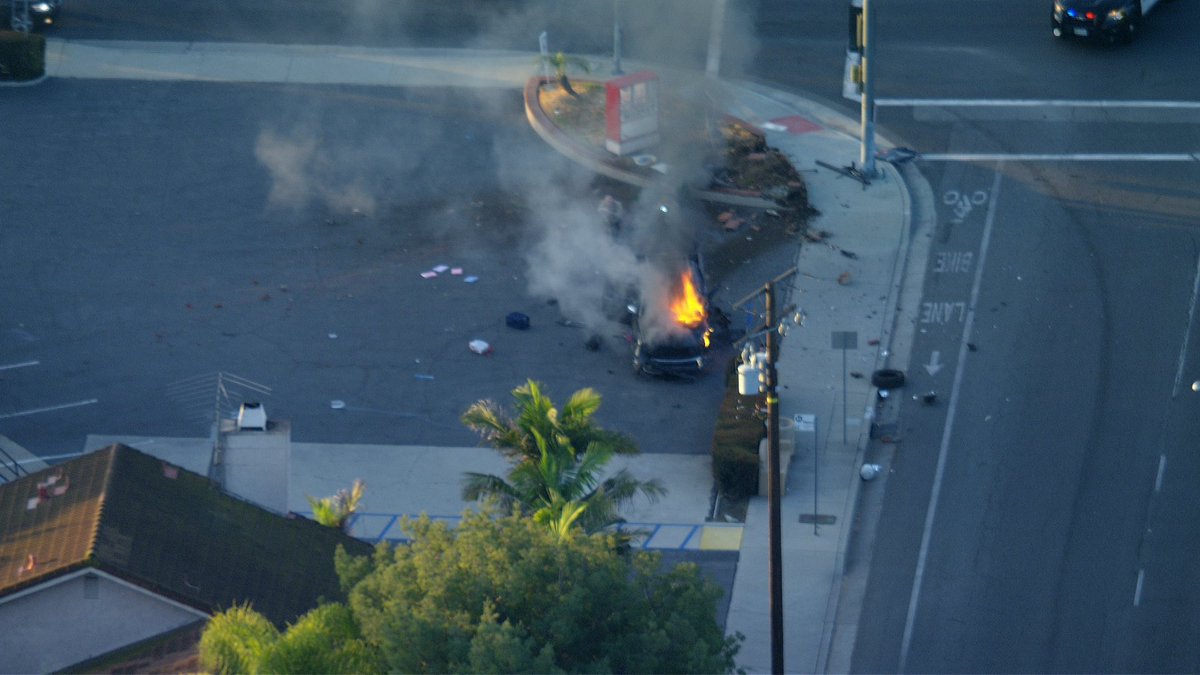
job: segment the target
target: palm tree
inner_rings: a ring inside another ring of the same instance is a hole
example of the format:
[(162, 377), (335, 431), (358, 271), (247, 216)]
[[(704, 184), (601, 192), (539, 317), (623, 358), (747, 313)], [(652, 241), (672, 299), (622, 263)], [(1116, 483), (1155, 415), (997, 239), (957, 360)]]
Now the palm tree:
[(590, 64), (586, 59), (576, 56), (569, 56), (560, 51), (552, 55), (542, 55), (539, 60), (554, 68), (556, 78), (559, 84), (570, 96), (578, 98), (579, 94), (571, 86), (567, 73), (570, 67), (575, 67), (585, 73), (590, 73)]
[(357, 512), (365, 491), (365, 483), (360, 479), (356, 479), (350, 490), (342, 489), (332, 496), (319, 499), (305, 495), (313, 511), (314, 520), (323, 525), (340, 529), (346, 530), (352, 516)]
[(589, 534), (622, 522), (617, 509), (640, 495), (654, 501), (666, 492), (657, 480), (640, 481), (623, 469), (603, 478), (604, 468), (616, 454), (637, 454), (637, 448), (627, 436), (599, 428), (592, 419), (600, 404), (600, 395), (589, 387), (576, 392), (561, 410), (556, 409), (550, 399), (542, 394), (540, 383), (531, 380), (514, 390), (516, 418), (507, 418), (492, 401), (481, 401), (471, 406), (463, 416), (463, 422), (509, 459), (513, 466), (505, 477), (471, 472), (464, 473), (462, 496), (468, 500), (495, 498), (504, 509), (515, 506), (564, 535), (576, 522)]

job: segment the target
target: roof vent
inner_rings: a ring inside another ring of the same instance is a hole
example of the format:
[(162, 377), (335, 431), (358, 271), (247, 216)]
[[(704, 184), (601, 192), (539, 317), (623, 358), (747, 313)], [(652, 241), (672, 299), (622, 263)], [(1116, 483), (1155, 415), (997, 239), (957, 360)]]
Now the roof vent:
[(267, 427), (267, 417), (265, 411), (260, 402), (246, 402), (241, 405), (237, 420), (238, 430), (256, 430), (265, 431)]

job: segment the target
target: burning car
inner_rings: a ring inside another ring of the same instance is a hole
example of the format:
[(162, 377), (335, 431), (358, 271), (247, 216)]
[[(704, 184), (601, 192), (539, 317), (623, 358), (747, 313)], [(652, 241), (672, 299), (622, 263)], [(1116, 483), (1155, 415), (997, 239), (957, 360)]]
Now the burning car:
[(697, 377), (703, 373), (715, 332), (710, 322), (711, 311), (709, 299), (705, 293), (703, 275), (698, 259), (694, 257), (673, 282), (669, 292), (662, 298), (644, 297), (641, 307), (630, 306), (633, 315), (634, 345), (633, 363), (635, 372), (641, 374), (686, 377)]

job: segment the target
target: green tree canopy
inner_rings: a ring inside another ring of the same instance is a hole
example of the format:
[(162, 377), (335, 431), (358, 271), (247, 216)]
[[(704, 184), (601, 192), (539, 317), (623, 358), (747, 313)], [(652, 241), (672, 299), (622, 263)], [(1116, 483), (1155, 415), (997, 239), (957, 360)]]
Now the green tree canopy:
[(456, 530), (424, 518), (404, 525), (412, 538), (411, 545), (379, 549), (368, 566), (340, 553), (337, 569), (353, 583), (349, 603), (368, 643), (378, 646), (388, 670), (404, 672), (586, 672), (682, 673), (730, 672), (740, 639), (724, 637), (716, 621), (716, 602), (722, 590), (700, 575), (695, 565), (683, 564), (664, 574), (659, 573), (659, 555), (642, 552), (628, 558), (617, 553), (610, 535), (586, 535), (578, 531), (565, 538), (519, 514), (498, 518), (468, 511)]
[(264, 617), (247, 606), (238, 606), (217, 614), (205, 629), (200, 644), (201, 663), (205, 669), (215, 673), (248, 674), (364, 673), (381, 672), (382, 664), (377, 651), (361, 639), (361, 633), (349, 608), (340, 604), (326, 604), (312, 610), (281, 633)]
[(597, 532), (621, 521), (618, 509), (640, 495), (654, 500), (666, 492), (656, 480), (640, 481), (623, 469), (605, 477), (604, 469), (615, 454), (635, 454), (639, 451), (627, 436), (600, 428), (593, 419), (602, 399), (594, 389), (586, 388), (575, 392), (561, 410), (557, 409), (535, 381), (530, 380), (513, 390), (515, 417), (509, 417), (492, 401), (481, 401), (472, 405), (463, 415), (463, 422), (509, 459), (513, 466), (505, 477), (471, 472), (465, 473), (462, 495), (467, 501), (494, 497), (504, 509), (517, 504), (526, 514), (564, 534), (576, 523), (588, 532)]
[(403, 523), (411, 543), (394, 547), (382, 543), (371, 558), (350, 556), (339, 548), (335, 562), (344, 587), (350, 589), (348, 604), (325, 604), (281, 632), (245, 605), (215, 615), (201, 639), (201, 664), (210, 671), (221, 673), (607, 673), (724, 673), (732, 671), (742, 636), (724, 637), (716, 620), (716, 604), (722, 590), (687, 563), (662, 573), (660, 555), (642, 552), (627, 557), (616, 552), (611, 535), (587, 535), (575, 529), (562, 536), (517, 513), (505, 517), (467, 511), (457, 529), (425, 518)]

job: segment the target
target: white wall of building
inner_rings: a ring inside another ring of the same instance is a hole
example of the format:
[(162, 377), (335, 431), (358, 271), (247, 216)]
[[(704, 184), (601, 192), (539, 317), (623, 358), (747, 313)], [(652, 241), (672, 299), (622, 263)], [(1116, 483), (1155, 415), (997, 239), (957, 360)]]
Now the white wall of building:
[(205, 617), (203, 613), (156, 596), (101, 573), (84, 571), (72, 575), (64, 581), (51, 582), (0, 601), (0, 634), (4, 647), (0, 660), (0, 673), (41, 673), (52, 672), (136, 642), (188, 624)]

